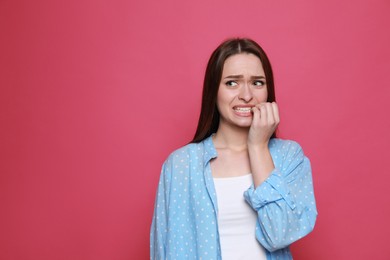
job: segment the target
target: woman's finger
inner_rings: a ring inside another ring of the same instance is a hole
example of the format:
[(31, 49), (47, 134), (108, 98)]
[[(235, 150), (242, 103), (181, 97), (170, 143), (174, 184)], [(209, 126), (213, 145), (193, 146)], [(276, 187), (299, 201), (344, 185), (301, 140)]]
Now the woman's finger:
[(279, 111), (278, 106), (276, 102), (272, 102), (271, 104), (272, 106), (273, 114), (275, 121), (276, 124), (279, 124), (280, 120)]
[(256, 107), (252, 107), (252, 111), (253, 115), (252, 116), (252, 125), (256, 125), (260, 119), (260, 112), (258, 108), (259, 107), (254, 106)]
[(273, 126), (275, 122), (275, 120), (273, 112), (273, 108), (271, 103), (267, 102), (265, 105), (267, 114), (267, 125), (269, 126)]
[(261, 103), (260, 105), (259, 103), (260, 117), (260, 122), (262, 126), (265, 126), (267, 124), (268, 120), (268, 115), (266, 103)]

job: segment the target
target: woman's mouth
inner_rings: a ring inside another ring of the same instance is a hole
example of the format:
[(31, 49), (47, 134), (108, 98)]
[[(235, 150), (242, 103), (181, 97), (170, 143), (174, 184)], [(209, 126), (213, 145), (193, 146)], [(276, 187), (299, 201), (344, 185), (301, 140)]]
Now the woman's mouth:
[(234, 110), (236, 114), (238, 114), (240, 116), (251, 116), (252, 114), (252, 106), (247, 106), (243, 107), (241, 106), (240, 106), (233, 107)]

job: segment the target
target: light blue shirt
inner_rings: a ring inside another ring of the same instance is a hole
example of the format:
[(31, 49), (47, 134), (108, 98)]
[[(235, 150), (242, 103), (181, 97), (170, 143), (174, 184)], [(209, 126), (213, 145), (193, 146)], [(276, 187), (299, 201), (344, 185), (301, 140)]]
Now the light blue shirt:
[[(191, 143), (173, 152), (163, 164), (157, 192), (150, 236), (150, 259), (193, 259), (216, 260), (221, 259), (221, 251), (218, 230), (217, 216), (218, 210), (216, 193), (210, 167), (210, 160), (217, 157), (217, 152), (210, 136), (199, 143)], [(292, 259), (289, 248), (290, 244), (306, 235), (313, 230), (317, 215), (311, 172), (310, 162), (304, 155), (300, 145), (293, 141), (276, 139), (270, 139), (269, 146), (270, 152), (274, 162), (275, 168), (268, 178), (255, 189), (252, 184), (243, 195), (248, 203), (257, 213), (258, 217), (255, 230), (257, 240), (267, 250), (267, 259)]]

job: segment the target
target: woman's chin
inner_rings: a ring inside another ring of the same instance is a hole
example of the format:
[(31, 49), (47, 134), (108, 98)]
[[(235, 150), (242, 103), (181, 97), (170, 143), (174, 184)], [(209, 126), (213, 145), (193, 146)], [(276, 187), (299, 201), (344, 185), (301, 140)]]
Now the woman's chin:
[(247, 118), (244, 120), (239, 120), (234, 124), (238, 127), (244, 128), (248, 128), (250, 127), (252, 123), (252, 119), (251, 118)]

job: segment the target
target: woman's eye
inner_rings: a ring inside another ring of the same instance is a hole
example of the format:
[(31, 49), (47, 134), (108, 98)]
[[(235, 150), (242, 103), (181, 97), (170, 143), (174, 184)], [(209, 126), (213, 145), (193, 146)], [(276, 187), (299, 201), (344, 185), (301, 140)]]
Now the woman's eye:
[(228, 86), (233, 87), (238, 85), (237, 82), (233, 81), (227, 81), (225, 84)]
[(254, 81), (253, 85), (254, 84), (256, 86), (261, 86), (265, 85), (265, 82), (263, 81)]

